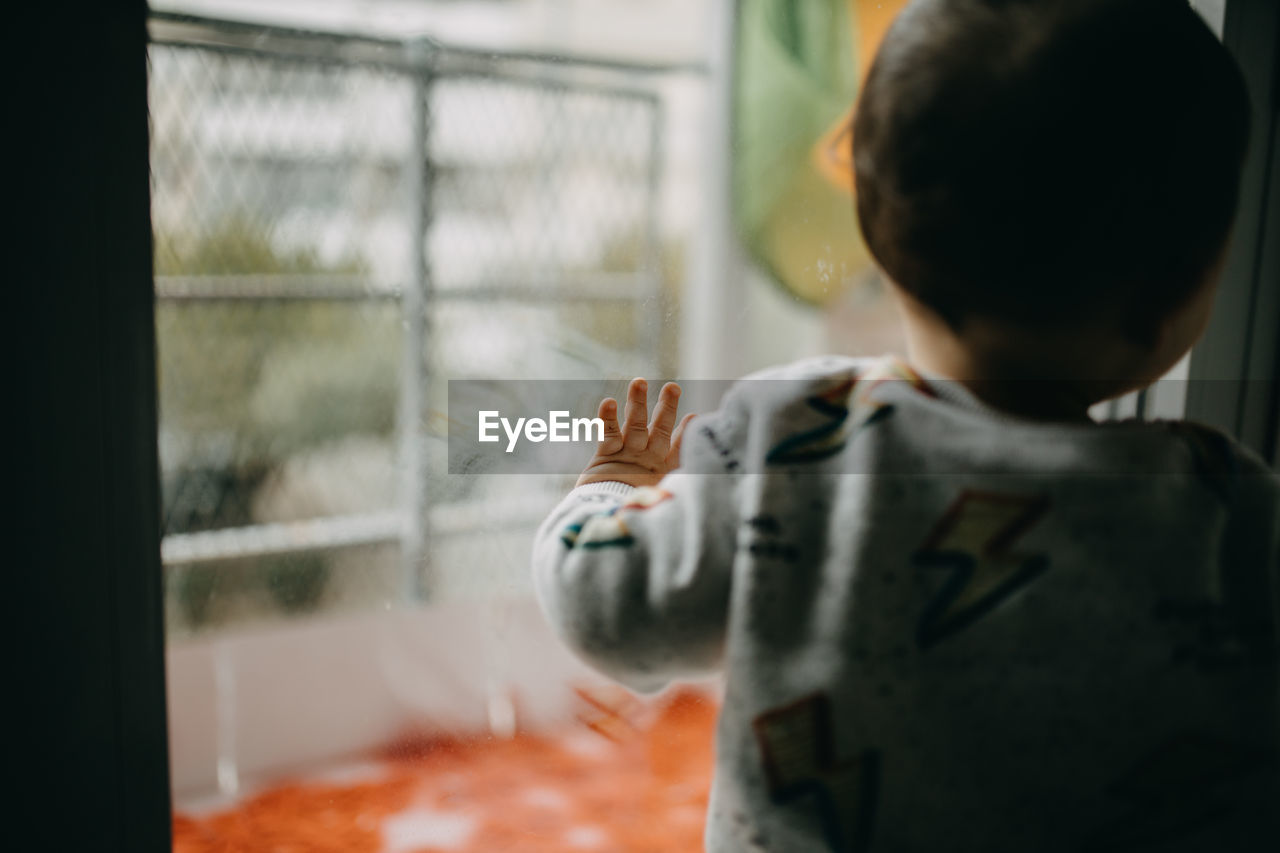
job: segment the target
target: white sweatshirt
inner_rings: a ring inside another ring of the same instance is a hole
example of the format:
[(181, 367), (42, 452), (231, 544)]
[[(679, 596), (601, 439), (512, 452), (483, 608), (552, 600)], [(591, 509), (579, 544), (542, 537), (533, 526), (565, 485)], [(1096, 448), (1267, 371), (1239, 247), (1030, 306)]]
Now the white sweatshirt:
[(1280, 671), (1276, 627), (1280, 604), (1280, 480), (1258, 458), (1214, 431), (1180, 422), (1053, 425), (1013, 419), (988, 408), (954, 383), (922, 379), (901, 361), (824, 357), (768, 371), (735, 383), (719, 410), (691, 422), (679, 468), (652, 489), (607, 482), (574, 489), (542, 524), (534, 546), (535, 584), (544, 611), (567, 643), (596, 668), (640, 692), (656, 691), (674, 679), (724, 672), (725, 685), (706, 838), (708, 851), (1280, 850)]

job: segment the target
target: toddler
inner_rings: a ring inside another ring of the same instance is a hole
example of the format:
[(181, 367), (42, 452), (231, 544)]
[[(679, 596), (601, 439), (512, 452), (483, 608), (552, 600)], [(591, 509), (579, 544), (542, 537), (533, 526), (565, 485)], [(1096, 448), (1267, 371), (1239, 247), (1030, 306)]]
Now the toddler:
[(916, 0), (891, 25), (859, 97), (853, 136), (858, 223), (900, 307), (908, 344), (906, 360), (827, 356), (765, 371), (733, 384), (717, 411), (675, 424), (679, 387), (664, 385), (649, 417), (644, 380), (631, 381), (624, 412), (610, 399), (599, 406), (608, 431), (577, 485), (541, 526), (532, 557), (539, 601), (565, 641), (595, 667), (638, 691), (656, 691), (674, 679), (723, 673), (724, 691), (706, 836), (708, 851), (1255, 851), (1280, 849), (1278, 614), (1280, 610), (1280, 482), (1257, 457), (1220, 433), (1186, 422), (1093, 423), (1089, 406), (1151, 383), (1187, 352), (1205, 326), (1233, 217), (1249, 118), (1243, 82), (1229, 55), (1183, 0)]

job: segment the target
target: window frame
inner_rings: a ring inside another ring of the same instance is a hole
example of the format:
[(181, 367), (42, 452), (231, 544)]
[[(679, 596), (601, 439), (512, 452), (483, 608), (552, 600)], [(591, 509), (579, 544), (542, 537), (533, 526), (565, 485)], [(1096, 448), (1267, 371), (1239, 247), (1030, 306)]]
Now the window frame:
[(1275, 465), (1280, 463), (1277, 445), (1280, 414), (1280, 212), (1280, 130), (1276, 113), (1280, 78), (1280, 6), (1270, 0), (1231, 0), (1226, 4), (1222, 38), (1244, 73), (1253, 107), (1253, 120), (1233, 238), (1211, 320), (1204, 336), (1192, 352), (1184, 417), (1223, 429)]
[(18, 753), (9, 760), (22, 774), (15, 814), (57, 849), (170, 851), (171, 834), (161, 582), (146, 69), (146, 3), (111, 3), (72, 2), (24, 7), (15, 30), (42, 36), (14, 39), (20, 80), (11, 164), (21, 186), (12, 204), (24, 233), (10, 242), (16, 335), (18, 394), (11, 410), (19, 432), (10, 449), (20, 472), (11, 494), (16, 500), (9, 600), (17, 616), (13, 661), (17, 719), (9, 725)]

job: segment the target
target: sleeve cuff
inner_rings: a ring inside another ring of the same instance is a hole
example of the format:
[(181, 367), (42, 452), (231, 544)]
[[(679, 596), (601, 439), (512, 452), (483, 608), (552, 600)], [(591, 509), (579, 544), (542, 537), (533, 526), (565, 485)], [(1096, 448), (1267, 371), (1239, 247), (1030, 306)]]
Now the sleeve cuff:
[(619, 497), (627, 497), (635, 491), (636, 487), (617, 481), (607, 481), (587, 484), (573, 488), (569, 495), (579, 497), (594, 495), (607, 495)]

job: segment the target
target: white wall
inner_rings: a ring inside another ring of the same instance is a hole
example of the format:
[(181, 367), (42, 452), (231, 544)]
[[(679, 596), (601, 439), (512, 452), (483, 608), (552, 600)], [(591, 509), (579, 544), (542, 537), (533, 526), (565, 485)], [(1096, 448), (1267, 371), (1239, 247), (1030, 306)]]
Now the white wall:
[(252, 782), (370, 752), (402, 736), (441, 733), (473, 736), (504, 728), (511, 710), (521, 731), (555, 729), (572, 719), (572, 685), (601, 681), (557, 641), (531, 599), (496, 599), (480, 602), (451, 602), (447, 607), (407, 609), (310, 620), (268, 630), (244, 631), (170, 645), (167, 654), (170, 756), (173, 787), (178, 804), (219, 791), (228, 795)]

